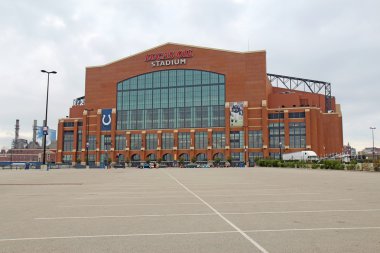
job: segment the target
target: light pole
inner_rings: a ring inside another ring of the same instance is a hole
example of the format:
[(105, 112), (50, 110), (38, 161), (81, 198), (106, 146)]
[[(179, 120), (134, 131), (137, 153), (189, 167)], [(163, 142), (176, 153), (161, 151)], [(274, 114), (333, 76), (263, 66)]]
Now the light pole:
[(370, 127), (370, 129), (372, 132), (372, 143), (373, 141), (372, 145), (373, 143), (372, 148), (372, 155), (373, 161), (371, 162), (374, 162), (375, 158), (375, 154), (374, 139), (374, 129), (375, 131), (376, 127)]
[(43, 136), (44, 134), (43, 141), (43, 165), (47, 164), (46, 163), (46, 137), (48, 134), (47, 122), (48, 106), (49, 85), (49, 78), (50, 74), (57, 74), (57, 72), (55, 71), (51, 71), (41, 70), (41, 72), (48, 74), (47, 85), (46, 105), (45, 117), (43, 129)]
[(90, 111), (93, 111), (93, 109), (85, 109), (86, 113), (86, 165), (89, 166), (89, 156), (88, 152), (90, 143), (89, 142), (89, 119), (88, 115)]

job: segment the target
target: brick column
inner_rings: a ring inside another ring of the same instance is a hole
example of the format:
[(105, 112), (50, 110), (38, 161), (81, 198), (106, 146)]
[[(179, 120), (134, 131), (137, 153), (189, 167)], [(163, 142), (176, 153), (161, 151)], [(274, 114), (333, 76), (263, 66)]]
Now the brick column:
[(58, 127), (58, 136), (61, 138), (57, 140), (57, 148), (56, 163), (58, 164), (62, 163), (62, 159), (63, 141), (63, 126), (64, 120), (59, 120)]
[(263, 148), (263, 154), (264, 158), (270, 157), (269, 156), (269, 141), (268, 122), (268, 115), (267, 102), (268, 101), (264, 100), (262, 102), (262, 108), (261, 112), (262, 116), (262, 130)]
[(286, 153), (285, 151), (289, 149), (290, 142), (289, 129), (289, 123), (288, 110), (284, 110), (284, 120), (283, 118), (284, 126), (284, 152), (282, 153)]
[(310, 109), (305, 109), (305, 117), (306, 133), (306, 149), (311, 149), (311, 120)]
[(194, 158), (195, 156), (195, 150), (194, 152), (195, 146), (195, 131), (196, 130), (192, 129), (190, 131), (190, 162), (193, 156)]
[(174, 161), (178, 161), (178, 142), (179, 144), (178, 139), (178, 130), (174, 130), (173, 133), (173, 141), (174, 139), (173, 148), (173, 159)]
[(224, 155), (226, 161), (229, 156), (230, 156), (230, 106), (229, 102), (226, 102), (225, 105), (225, 150)]
[(102, 110), (100, 109), (97, 110), (96, 121), (96, 135), (95, 133), (96, 139), (96, 151), (95, 149), (96, 157), (96, 165), (99, 166), (101, 161), (100, 162), (101, 152), (100, 148), (101, 132), (101, 127), (102, 123), (101, 120), (102, 114)]
[(207, 140), (208, 138), (207, 153), (207, 161), (211, 161), (213, 159), (212, 154), (213, 156), (212, 152), (213, 154), (212, 145), (212, 129), (208, 129), (208, 136)]

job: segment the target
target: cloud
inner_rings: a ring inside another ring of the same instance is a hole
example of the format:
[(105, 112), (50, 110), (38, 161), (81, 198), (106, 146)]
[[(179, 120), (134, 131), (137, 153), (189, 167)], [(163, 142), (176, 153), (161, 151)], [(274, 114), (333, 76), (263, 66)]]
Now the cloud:
[[(0, 132), (13, 132), (15, 118), (20, 118), (22, 131), (30, 127), (36, 118), (40, 125), (44, 117), (46, 96), (46, 75), (40, 73), (41, 69), (58, 71), (57, 75), (52, 76), (49, 97), (49, 114), (48, 121), (52, 128), (56, 128), (58, 119), (66, 116), (74, 98), (84, 95), (85, 67), (104, 64), (170, 41), (201, 46), (241, 51), (267, 49), (267, 72), (301, 77), (331, 82), (333, 95), (342, 106), (344, 127), (344, 140), (360, 149), (371, 144), (369, 126), (380, 126), (380, 112), (377, 108), (377, 101), (380, 94), (377, 83), (379, 79), (380, 37), (380, 19), (378, 13), (380, 2), (368, 0), (359, 1), (347, 0), (276, 1), (224, 0), (190, 0), (150, 0), (132, 1), (112, 0), (108, 1), (72, 0), (56, 2), (37, 0), (33, 1), (0, 1), (0, 28), (2, 32), (0, 39), (0, 80), (2, 89), (0, 97), (1, 117)], [(9, 146), (14, 135), (0, 138), (0, 146)], [(377, 136), (376, 143), (380, 140)]]

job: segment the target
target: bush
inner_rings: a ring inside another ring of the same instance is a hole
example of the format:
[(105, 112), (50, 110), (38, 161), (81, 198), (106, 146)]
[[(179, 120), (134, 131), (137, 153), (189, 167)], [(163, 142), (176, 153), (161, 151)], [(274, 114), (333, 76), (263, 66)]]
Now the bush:
[(320, 168), (320, 164), (314, 163), (312, 165), (312, 169), (319, 169)]

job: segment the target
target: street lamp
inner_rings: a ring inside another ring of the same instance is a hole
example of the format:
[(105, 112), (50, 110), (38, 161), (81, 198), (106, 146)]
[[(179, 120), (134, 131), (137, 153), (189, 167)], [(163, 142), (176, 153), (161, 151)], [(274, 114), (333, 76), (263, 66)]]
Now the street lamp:
[(372, 150), (372, 155), (373, 161), (371, 162), (374, 162), (375, 158), (375, 154), (374, 139), (374, 129), (375, 131), (376, 127), (370, 127), (370, 129), (372, 132), (372, 143), (373, 141)]
[(86, 165), (89, 166), (89, 156), (88, 152), (90, 143), (89, 142), (89, 118), (88, 116), (90, 111), (93, 111), (93, 109), (86, 109), (84, 110), (88, 113), (86, 113)]
[(55, 71), (51, 71), (41, 70), (41, 72), (48, 74), (47, 85), (46, 105), (45, 117), (43, 129), (43, 136), (44, 134), (43, 141), (43, 165), (47, 164), (46, 163), (46, 137), (48, 134), (47, 122), (48, 104), (49, 86), (49, 78), (50, 74), (57, 74), (57, 72)]

